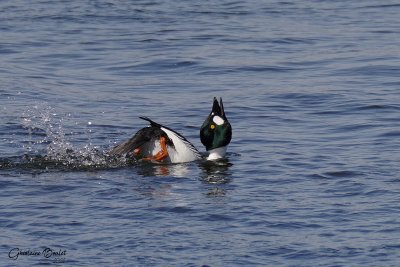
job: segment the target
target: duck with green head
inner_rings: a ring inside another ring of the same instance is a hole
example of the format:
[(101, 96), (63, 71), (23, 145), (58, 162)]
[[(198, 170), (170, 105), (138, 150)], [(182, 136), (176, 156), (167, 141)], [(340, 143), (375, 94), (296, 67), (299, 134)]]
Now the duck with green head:
[(219, 159), (224, 157), (226, 153), (227, 147), (231, 140), (232, 136), (232, 128), (226, 116), (223, 105), (222, 98), (220, 98), (220, 102), (214, 97), (212, 110), (209, 115), (206, 119), (201, 127), (200, 132), (200, 138), (202, 143), (206, 148), (209, 153), (207, 160), (214, 160)]
[[(126, 141), (119, 144), (109, 151), (109, 155), (124, 155), (129, 158), (133, 158), (137, 160), (145, 160), (160, 163), (177, 163), (188, 162), (202, 159), (203, 157), (191, 142), (187, 140), (184, 136), (168, 127), (155, 122), (146, 117), (139, 117), (149, 122), (149, 126), (139, 130), (136, 134)], [(216, 98), (214, 98), (212, 110), (202, 125), (200, 132), (200, 137), (201, 141), (209, 153), (207, 160), (216, 160), (225, 156), (227, 147), (231, 140), (232, 134), (232, 128), (225, 114), (222, 99), (218, 102)]]

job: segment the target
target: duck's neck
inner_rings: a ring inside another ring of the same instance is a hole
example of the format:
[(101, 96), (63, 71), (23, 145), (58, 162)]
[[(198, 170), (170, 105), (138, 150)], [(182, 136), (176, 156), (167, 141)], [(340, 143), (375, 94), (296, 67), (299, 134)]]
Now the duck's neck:
[(209, 151), (209, 157), (208, 155), (207, 160), (214, 160), (222, 158), (225, 156), (227, 148), (227, 146), (223, 146), (225, 147), (221, 147), (213, 149)]

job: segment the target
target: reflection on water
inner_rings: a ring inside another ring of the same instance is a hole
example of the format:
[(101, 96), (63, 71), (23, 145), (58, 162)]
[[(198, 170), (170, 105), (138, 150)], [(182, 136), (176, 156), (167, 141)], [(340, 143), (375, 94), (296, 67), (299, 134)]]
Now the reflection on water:
[[(141, 162), (134, 166), (138, 174), (143, 177), (152, 177), (156, 176), (177, 178), (178, 177), (187, 178), (191, 172), (191, 168), (195, 166), (199, 167), (201, 171), (200, 175), (200, 179), (204, 184), (208, 185), (206, 194), (209, 196), (226, 196), (226, 191), (223, 185), (230, 183), (232, 174), (230, 168), (233, 164), (229, 162), (229, 159), (223, 159), (215, 161), (207, 161), (205, 160), (196, 162), (180, 164), (157, 164), (150, 162)], [(150, 191), (155, 190), (152, 186)], [(143, 192), (148, 192), (148, 187), (145, 191)]]
[(231, 182), (231, 175), (230, 168), (233, 164), (227, 159), (222, 159), (214, 161), (204, 161), (199, 164), (202, 171), (201, 177), (201, 181), (206, 184), (214, 185), (213, 187), (208, 189), (207, 196), (226, 196), (226, 189), (220, 186)]
[(226, 159), (219, 159), (221, 160), (211, 161), (205, 161), (200, 163), (200, 167), (203, 171), (201, 179), (204, 182), (210, 184), (225, 184), (230, 182), (231, 173), (230, 173), (229, 169), (233, 164), (228, 161), (230, 160)]
[(154, 176), (166, 176), (183, 177), (187, 177), (188, 172), (189, 174), (189, 169), (188, 164), (184, 163), (185, 164), (158, 164), (150, 162), (139, 162), (136, 166), (138, 174), (145, 177)]
[(151, 162), (139, 162), (136, 166), (138, 174), (144, 177), (157, 176), (187, 177), (190, 172), (190, 167), (197, 163), (197, 165), (202, 171), (200, 178), (204, 183), (211, 184), (225, 184), (230, 182), (230, 178), (231, 174), (229, 169), (233, 164), (227, 159), (221, 159), (216, 161), (206, 161), (206, 160), (195, 162), (190, 163), (170, 164), (159, 164)]
[(141, 180), (141, 183), (132, 189), (134, 190), (134, 191), (139, 193), (139, 194), (147, 197), (156, 198), (163, 198), (171, 195), (172, 189), (173, 191), (173, 187), (171, 184), (167, 184), (147, 183)]

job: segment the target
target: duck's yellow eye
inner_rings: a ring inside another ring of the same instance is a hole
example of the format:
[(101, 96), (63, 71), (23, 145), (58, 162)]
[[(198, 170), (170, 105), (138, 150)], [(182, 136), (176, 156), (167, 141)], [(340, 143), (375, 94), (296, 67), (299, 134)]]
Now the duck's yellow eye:
[(215, 125), (213, 124), (211, 124), (210, 128), (213, 129), (215, 128)]

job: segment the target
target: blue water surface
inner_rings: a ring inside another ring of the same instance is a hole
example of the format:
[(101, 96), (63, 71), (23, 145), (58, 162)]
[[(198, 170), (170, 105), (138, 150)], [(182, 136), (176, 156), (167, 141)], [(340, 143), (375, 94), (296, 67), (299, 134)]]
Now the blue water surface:
[[(367, 0), (363, 1), (148, 1), (0, 1), (0, 266), (38, 266), (55, 264), (69, 266), (400, 266), (400, 261), (400, 4), (396, 1)], [(181, 133), (203, 152), (198, 130), (210, 111), (214, 96), (223, 97), (226, 113), (233, 127), (233, 137), (226, 160), (169, 165), (135, 164), (108, 158), (106, 153), (113, 145), (128, 138), (147, 123), (137, 117), (147, 116)], [(51, 248), (50, 256), (43, 251)]]

